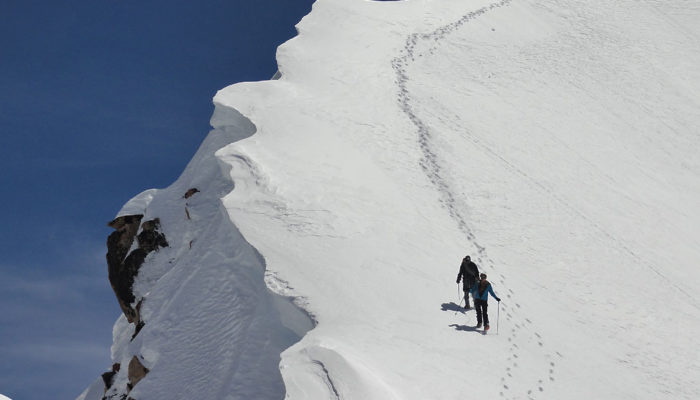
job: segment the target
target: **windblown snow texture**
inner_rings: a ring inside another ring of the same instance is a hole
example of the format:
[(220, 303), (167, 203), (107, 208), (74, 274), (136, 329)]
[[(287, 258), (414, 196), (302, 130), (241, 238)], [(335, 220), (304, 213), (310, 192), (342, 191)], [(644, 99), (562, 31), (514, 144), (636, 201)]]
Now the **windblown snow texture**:
[[(133, 342), (124, 319), (115, 324), (114, 362), (140, 354), (151, 372), (130, 392), (134, 399), (190, 396), (205, 399), (451, 399), (465, 396), (494, 399), (695, 399), (699, 397), (700, 285), (698, 227), (700, 223), (700, 159), (695, 153), (700, 144), (700, 46), (700, 5), (696, 2), (626, 1), (409, 1), (319, 0), (297, 27), (300, 35), (278, 48), (279, 72), (272, 81), (237, 83), (215, 95), (214, 130), (180, 179), (170, 188), (135, 198), (124, 210), (144, 209), (145, 219), (159, 217), (171, 247), (148, 259), (134, 286), (143, 297), (146, 325)], [(471, 254), (503, 302), (490, 302), (491, 331), (485, 336), (475, 329), (475, 315), (458, 307), (462, 293), (454, 282), (463, 255)], [(194, 186), (201, 190), (185, 203), (181, 195)]]
[[(149, 218), (160, 218), (162, 231), (167, 235), (170, 246), (150, 254), (141, 268), (133, 288), (136, 298), (144, 301), (140, 311), (145, 327), (137, 333), (122, 315), (115, 325), (112, 359), (122, 366), (105, 394), (101, 378), (82, 395), (81, 399), (119, 399), (125, 396), (132, 398), (199, 398), (206, 399), (283, 398), (285, 391), (278, 366), (281, 352), (293, 344), (312, 327), (312, 320), (288, 300), (270, 292), (264, 285), (264, 260), (243, 238), (225, 214), (220, 198), (233, 189), (228, 167), (218, 161), (214, 152), (230, 143), (254, 133), (255, 128), (247, 119), (234, 111), (217, 109), (211, 121), (214, 128), (177, 182), (165, 190), (144, 192), (126, 205), (118, 215), (142, 214)], [(132, 382), (127, 367), (135, 355), (150, 372), (130, 390), (128, 384)], [(194, 188), (198, 191), (185, 199), (185, 194)]]

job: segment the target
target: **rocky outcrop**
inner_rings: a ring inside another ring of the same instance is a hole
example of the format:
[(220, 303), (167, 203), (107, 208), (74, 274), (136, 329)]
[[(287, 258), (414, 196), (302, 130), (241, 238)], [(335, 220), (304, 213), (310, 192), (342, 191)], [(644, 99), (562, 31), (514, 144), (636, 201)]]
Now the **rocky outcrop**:
[(139, 248), (135, 250), (132, 253), (139, 251), (143, 251), (147, 254), (153, 251), (157, 251), (161, 247), (167, 247), (168, 243), (163, 233), (158, 232), (160, 225), (160, 221), (156, 217), (156, 219), (144, 222), (141, 227), (141, 232), (137, 237)]
[[(128, 395), (137, 383), (141, 381), (149, 372), (149, 369), (144, 366), (139, 356), (134, 355), (131, 359), (128, 365), (127, 370), (120, 373), (120, 364), (116, 363), (112, 366), (112, 371), (104, 373), (102, 377), (105, 384), (105, 393), (101, 400), (127, 400)], [(123, 386), (125, 372), (126, 372), (126, 387), (113, 387), (116, 375), (120, 374), (121, 378), (117, 380), (122, 382)]]
[[(160, 230), (160, 222), (158, 218), (142, 222), (143, 214), (121, 216), (111, 221), (108, 225), (116, 230), (107, 239), (107, 259), (109, 280), (117, 298), (119, 304), (128, 322), (135, 324), (133, 339), (146, 324), (141, 317), (140, 312), (144, 299), (136, 297), (133, 292), (134, 281), (140, 269), (148, 255), (168, 245), (165, 235)], [(137, 356), (133, 356), (127, 368), (126, 374), (128, 379), (126, 387), (113, 387), (117, 374), (123, 377), (124, 371), (120, 372), (120, 364), (116, 363), (112, 366), (112, 370), (103, 374), (102, 378), (105, 386), (105, 393), (102, 400), (126, 400), (128, 394), (135, 385), (146, 376), (149, 371), (142, 363)]]
[[(196, 188), (190, 188), (183, 196), (184, 199), (188, 199), (195, 194), (201, 192)], [(188, 205), (186, 202), (185, 207), (185, 213), (188, 220), (191, 220), (191, 216), (189, 212)]]
[[(136, 300), (132, 289), (135, 277), (148, 254), (168, 245), (165, 235), (159, 231), (160, 225), (158, 218), (146, 221), (140, 225), (141, 231), (137, 234), (143, 215), (129, 215), (119, 217), (107, 224), (116, 230), (108, 238), (107, 243), (108, 251), (106, 256), (107, 260), (109, 280), (122, 310), (128, 321), (143, 326), (138, 311), (139, 307), (132, 306)], [(129, 252), (136, 237), (138, 247)]]
[(201, 192), (196, 188), (190, 188), (183, 196), (183, 198), (187, 199), (194, 195), (195, 194), (199, 192)]
[(120, 369), (120, 363), (116, 363), (112, 365), (112, 370), (104, 373), (103, 372), (102, 377), (105, 386), (105, 390), (104, 388), (105, 393), (110, 389), (113, 384), (114, 380), (114, 376), (118, 373)]
[(129, 391), (141, 380), (149, 373), (149, 369), (144, 366), (136, 355), (131, 360), (128, 366), (128, 382), (127, 386)]
[(107, 242), (108, 251), (106, 256), (108, 267), (108, 276), (120, 306), (128, 321), (133, 322), (135, 318), (135, 313), (131, 305), (135, 299), (132, 293), (133, 280), (135, 273), (128, 273), (127, 268), (124, 262), (136, 236), (143, 215), (129, 215), (119, 217), (107, 224), (116, 230), (116, 231), (109, 235)]

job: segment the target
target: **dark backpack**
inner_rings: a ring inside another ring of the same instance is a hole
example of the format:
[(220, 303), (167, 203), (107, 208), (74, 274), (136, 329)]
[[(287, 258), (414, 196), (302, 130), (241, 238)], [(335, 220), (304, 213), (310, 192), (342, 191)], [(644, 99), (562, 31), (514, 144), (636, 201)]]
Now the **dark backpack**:
[(489, 284), (489, 282), (485, 280), (484, 280), (480, 282), (478, 288), (479, 297), (483, 297), (483, 296), (487, 289)]
[(476, 283), (478, 281), (479, 273), (478, 268), (475, 263), (471, 262), (472, 261), (467, 261), (467, 262), (464, 269), (465, 271), (465, 276), (469, 276), (469, 279), (472, 284)]

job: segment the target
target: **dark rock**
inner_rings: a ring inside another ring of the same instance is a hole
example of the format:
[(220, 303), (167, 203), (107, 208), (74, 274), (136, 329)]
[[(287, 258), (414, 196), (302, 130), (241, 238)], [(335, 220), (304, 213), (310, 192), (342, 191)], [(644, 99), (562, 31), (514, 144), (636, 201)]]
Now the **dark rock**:
[(149, 253), (153, 251), (157, 251), (160, 247), (168, 247), (168, 243), (164, 234), (158, 232), (160, 225), (159, 219), (156, 219), (144, 222), (142, 226), (142, 230), (138, 237), (139, 248)]
[(183, 198), (187, 199), (196, 193), (201, 192), (196, 188), (192, 188), (188, 190), (187, 191), (183, 197)]
[(103, 373), (102, 376), (103, 381), (105, 386), (105, 393), (110, 389), (113, 383), (114, 377), (118, 372), (120, 369), (120, 363), (116, 363), (112, 365), (112, 370), (108, 372)]
[[(136, 235), (143, 215), (130, 215), (120, 217), (107, 224), (117, 230), (108, 236), (107, 245), (108, 249), (107, 258), (109, 279), (123, 313), (130, 323), (137, 323), (140, 319), (139, 312), (131, 306), (136, 300), (132, 290), (135, 277), (148, 254), (168, 245), (165, 235), (159, 232), (160, 224), (158, 218), (143, 222), (140, 234)], [(138, 247), (129, 253), (135, 237), (138, 241)]]
[(135, 223), (133, 222), (139, 223), (143, 216), (143, 215), (140, 214), (136, 215), (131, 215), (123, 216), (119, 217), (108, 223), (108, 225), (116, 230), (120, 230), (125, 225)]
[(143, 215), (131, 215), (119, 217), (107, 224), (117, 230), (109, 235), (107, 242), (108, 251), (106, 256), (108, 267), (108, 274), (111, 285), (119, 302), (120, 307), (129, 321), (132, 322), (134, 315), (133, 310), (130, 305), (134, 301), (134, 297), (131, 290), (133, 283), (133, 276), (125, 271), (124, 262), (136, 236)]
[(135, 321), (137, 321), (136, 323), (135, 330), (131, 338), (132, 341), (138, 334), (145, 325), (145, 323), (142, 319), (140, 315), (141, 307), (143, 303), (143, 299), (141, 299), (136, 306), (135, 310), (136, 312), (136, 316)]
[(126, 394), (114, 393), (115, 394), (106, 395), (101, 399), (104, 400), (116, 400), (114, 399), (123, 400), (127, 400), (127, 396)]
[(134, 333), (132, 336), (131, 340), (133, 340), (138, 334), (145, 325), (145, 322), (141, 321), (143, 320), (138, 320), (138, 321), (136, 324)]

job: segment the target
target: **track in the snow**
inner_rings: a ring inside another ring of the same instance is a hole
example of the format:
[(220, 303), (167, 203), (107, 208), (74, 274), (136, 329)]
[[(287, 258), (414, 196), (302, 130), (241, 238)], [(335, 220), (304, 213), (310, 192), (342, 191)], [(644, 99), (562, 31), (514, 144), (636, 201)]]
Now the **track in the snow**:
[[(398, 105), (417, 130), (418, 142), (423, 156), (420, 162), (420, 167), (439, 193), (441, 202), (469, 242), (476, 248), (478, 253), (477, 260), (495, 271), (495, 264), (487, 253), (486, 247), (479, 242), (458, 204), (457, 196), (450, 186), (445, 176), (437, 154), (433, 149), (433, 139), (435, 134), (421, 118), (417, 110), (412, 105), (413, 98), (409, 89), (410, 76), (408, 71), (411, 64), (420, 57), (433, 54), (434, 49), (440, 45), (440, 41), (467, 23), (495, 9), (510, 4), (513, 0), (503, 0), (468, 13), (455, 22), (441, 27), (429, 33), (414, 33), (407, 38), (405, 46), (400, 55), (392, 60), (392, 66), (395, 72), (398, 89)], [(499, 278), (499, 289), (507, 292), (506, 299), (502, 305), (506, 322), (513, 325), (509, 332), (504, 332), (510, 345), (506, 366), (501, 379), (501, 387), (499, 394), (501, 398), (521, 398), (525, 396), (529, 399), (535, 399), (537, 395), (544, 391), (547, 383), (555, 381), (555, 356), (562, 357), (559, 352), (548, 352), (541, 334), (534, 330), (529, 319), (520, 316), (521, 305), (515, 302), (514, 293), (506, 284), (505, 276), (501, 274)], [(520, 353), (526, 345), (530, 355), (536, 353), (535, 357), (540, 361), (542, 373), (540, 378), (533, 382), (518, 381)], [(471, 327), (453, 324), (454, 329), (472, 331)], [(428, 45), (426, 50), (420, 51), (418, 46), (424, 42)], [(530, 387), (523, 390), (524, 384)], [(515, 306), (509, 306), (511, 300)], [(521, 331), (528, 332), (521, 335)], [(518, 385), (513, 384), (514, 379)]]

